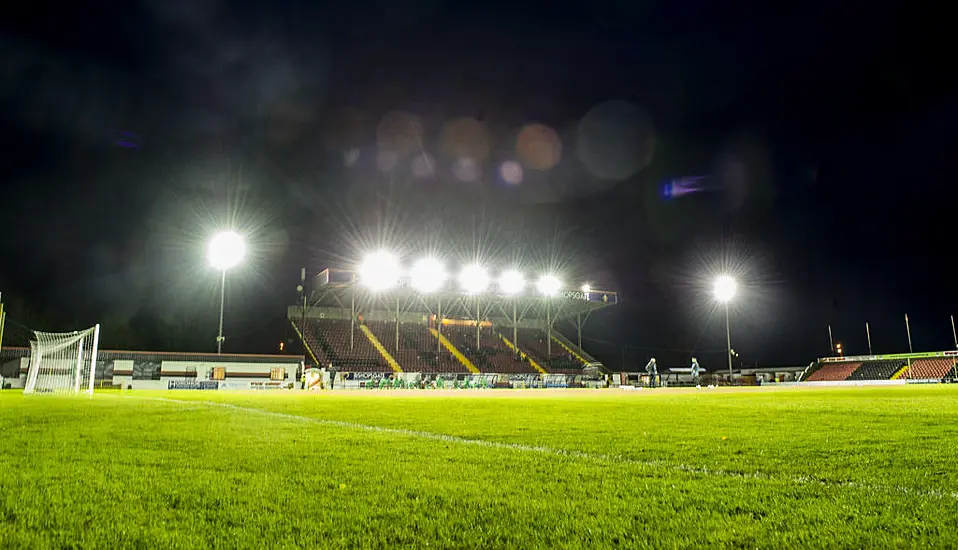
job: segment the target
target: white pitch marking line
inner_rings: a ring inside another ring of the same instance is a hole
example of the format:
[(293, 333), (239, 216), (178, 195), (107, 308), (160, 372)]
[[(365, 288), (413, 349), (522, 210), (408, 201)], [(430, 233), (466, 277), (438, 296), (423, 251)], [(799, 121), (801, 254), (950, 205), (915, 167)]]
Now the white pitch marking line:
[(386, 427), (343, 421), (316, 418), (210, 401), (192, 400), (181, 400), (157, 397), (131, 396), (123, 397), (165, 402), (181, 405), (192, 405), (201, 404), (212, 408), (216, 407), (257, 414), (298, 422), (304, 422), (350, 429), (489, 448), (527, 452), (605, 462), (622, 463), (698, 475), (768, 481), (784, 481), (802, 485), (817, 485), (825, 487), (842, 487), (904, 494), (911, 496), (944, 498), (958, 500), (958, 492), (931, 490), (920, 490), (908, 487), (868, 484), (852, 481), (829, 481), (803, 476), (789, 478), (777, 477), (765, 474), (732, 472), (704, 467), (658, 461), (645, 461), (628, 458), (623, 456), (513, 443), (508, 443), (466, 438), (431, 432)]

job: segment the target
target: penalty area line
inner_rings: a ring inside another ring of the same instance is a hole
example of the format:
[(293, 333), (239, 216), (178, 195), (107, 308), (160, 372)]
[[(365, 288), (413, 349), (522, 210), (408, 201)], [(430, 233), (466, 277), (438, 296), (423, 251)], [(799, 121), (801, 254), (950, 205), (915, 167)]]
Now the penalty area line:
[(805, 476), (790, 477), (774, 476), (757, 472), (746, 473), (652, 460), (639, 460), (619, 455), (589, 452), (543, 446), (501, 442), (455, 436), (432, 432), (395, 428), (352, 422), (317, 418), (211, 401), (195, 400), (181, 400), (166, 398), (128, 395), (123, 398), (164, 402), (196, 409), (196, 405), (203, 405), (210, 409), (218, 408), (281, 419), (293, 422), (336, 427), (350, 430), (401, 436), (454, 444), (545, 455), (550, 456), (629, 465), (701, 476), (734, 479), (790, 483), (800, 485), (846, 488), (877, 492), (884, 492), (926, 498), (932, 497), (958, 501), (958, 492), (934, 490), (922, 490), (908, 487), (862, 483), (853, 481), (827, 480)]

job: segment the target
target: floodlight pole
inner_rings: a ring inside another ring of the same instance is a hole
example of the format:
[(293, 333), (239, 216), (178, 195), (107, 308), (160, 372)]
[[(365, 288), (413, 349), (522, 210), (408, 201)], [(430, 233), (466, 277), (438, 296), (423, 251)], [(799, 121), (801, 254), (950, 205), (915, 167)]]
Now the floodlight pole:
[(516, 348), (518, 356), (518, 350), (517, 327), (517, 306), (518, 298), (513, 297), (513, 344)]
[(577, 334), (578, 346), (579, 350), (582, 350), (582, 327), (581, 314), (577, 314)]
[(442, 345), (441, 341), (442, 335), (441, 329), (442, 325), (442, 320), (441, 299), (437, 299), (437, 313), (436, 317), (437, 343), (437, 361), (442, 349)]
[[(953, 337), (955, 344), (956, 349), (958, 349), (958, 333), (956, 333), (954, 315), (951, 315), (951, 322)], [(2, 342), (2, 319), (0, 319), (0, 342)], [(2, 311), (2, 304), (0, 304), (0, 311)]]
[(354, 350), (354, 334), (355, 330), (356, 310), (356, 282), (354, 276), (353, 281), (351, 296), (351, 300), (350, 331), (350, 350)]
[(872, 348), (872, 344), (870, 334), (870, 329), (869, 324), (867, 321), (865, 324), (867, 340), (868, 345), (869, 355), (873, 354)]
[(726, 331), (727, 335), (727, 351), (728, 359), (729, 377), (729, 384), (732, 385), (732, 352), (730, 338), (730, 329), (729, 314), (728, 301), (726, 301), (725, 304)]
[(551, 301), (549, 297), (547, 297), (547, 353), (551, 358), (551, 347), (552, 331), (551, 308)]
[(2, 350), (2, 346), (4, 330), (6, 312), (5, 312), (2, 300), (2, 292), (0, 292), (0, 350)]
[(480, 349), (480, 315), (481, 317), (480, 299), (478, 295), (476, 297), (476, 350)]
[(835, 347), (832, 333), (831, 324), (827, 325), (827, 330), (829, 341), (830, 350), (829, 352), (830, 354), (835, 352)]
[(304, 266), (301, 270), (301, 284), (300, 284), (302, 303), (302, 308), (301, 325), (300, 329), (302, 332), (304, 346), (305, 344), (306, 325), (307, 309), (308, 309), (305, 283), (306, 279), (306, 269)]
[(395, 350), (398, 354), (399, 348), (399, 332), (400, 302), (400, 298), (397, 293), (396, 304), (396, 313), (395, 336)]
[(224, 319), (225, 297), (225, 292), (226, 276), (227, 270), (223, 268), (221, 279), (221, 298), (219, 314), (219, 327), (217, 339), (217, 354), (221, 354), (224, 339), (223, 332)]
[(912, 341), (911, 336), (909, 319), (907, 314), (905, 314), (906, 333), (907, 333), (909, 348), (909, 353), (913, 353)]

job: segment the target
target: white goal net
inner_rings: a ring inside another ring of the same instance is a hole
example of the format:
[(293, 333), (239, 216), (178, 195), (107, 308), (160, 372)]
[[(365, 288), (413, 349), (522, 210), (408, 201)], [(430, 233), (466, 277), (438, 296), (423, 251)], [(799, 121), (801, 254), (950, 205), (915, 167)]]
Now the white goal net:
[(30, 343), (29, 368), (24, 393), (78, 393), (85, 391), (92, 394), (96, 367), (99, 331), (99, 324), (92, 328), (86, 330), (67, 333), (55, 333), (35, 332), (35, 338)]

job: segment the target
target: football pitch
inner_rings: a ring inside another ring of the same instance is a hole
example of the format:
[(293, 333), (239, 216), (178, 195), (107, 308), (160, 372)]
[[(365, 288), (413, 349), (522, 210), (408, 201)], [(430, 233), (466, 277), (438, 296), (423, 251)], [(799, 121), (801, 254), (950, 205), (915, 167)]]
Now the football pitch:
[(958, 546), (958, 385), (883, 388), (676, 390), (507, 390), (232, 393), (191, 391), (98, 393), (93, 399), (32, 396), (0, 391), (0, 548), (86, 548), (499, 547), (821, 547)]

